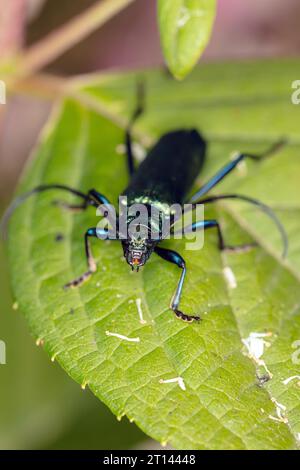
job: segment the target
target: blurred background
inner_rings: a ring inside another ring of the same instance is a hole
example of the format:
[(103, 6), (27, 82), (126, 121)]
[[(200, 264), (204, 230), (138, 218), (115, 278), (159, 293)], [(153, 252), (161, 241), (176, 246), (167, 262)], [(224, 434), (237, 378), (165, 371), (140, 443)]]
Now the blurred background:
[[(0, 247), (0, 340), (5, 341), (7, 349), (7, 365), (0, 365), (0, 449), (79, 448), (90, 449), (153, 448), (158, 447), (132, 424), (125, 420), (120, 423), (88, 390), (83, 392), (57, 365), (51, 363), (45, 353), (36, 347), (20, 314), (13, 309), (3, 247)], [(300, 48), (299, 24), (300, 10), (300, 0), (253, 0), (249, 2), (238, 0), (219, 0), (216, 20), (211, 41), (201, 60), (208, 61), (243, 60), (248, 58), (288, 56), (298, 55)], [(68, 76), (110, 69), (128, 69), (163, 65), (156, 20), (156, 0), (137, 0), (96, 31), (44, 69), (48, 73), (61, 76)], [(37, 96), (31, 96), (19, 93), (8, 97), (6, 105), (0, 105), (0, 210), (4, 208), (10, 199), (23, 166), (51, 110), (51, 101)], [(30, 46), (97, 1), (90, 0), (0, 0), (0, 63), (14, 53)]]

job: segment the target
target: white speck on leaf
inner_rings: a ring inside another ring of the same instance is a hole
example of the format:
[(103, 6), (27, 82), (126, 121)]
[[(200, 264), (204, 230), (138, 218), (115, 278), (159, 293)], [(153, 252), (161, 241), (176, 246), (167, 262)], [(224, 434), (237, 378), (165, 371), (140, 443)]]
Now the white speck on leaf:
[(269, 370), (264, 360), (261, 359), (262, 355), (263, 355), (265, 346), (269, 347), (271, 343), (265, 342), (264, 338), (272, 336), (272, 332), (262, 333), (251, 332), (248, 338), (241, 340), (246, 347), (248, 351), (248, 356), (255, 361), (257, 365), (264, 367), (271, 379), (273, 376)]
[(252, 358), (256, 360), (260, 359), (264, 352), (264, 348), (265, 346), (269, 346), (269, 343), (264, 340), (264, 338), (272, 336), (272, 332), (264, 333), (259, 333), (251, 332), (248, 338), (244, 339), (242, 339), (243, 344), (245, 345), (248, 350), (249, 354)]
[(146, 151), (144, 147), (138, 142), (134, 142), (133, 145), (133, 152), (135, 159), (139, 162), (143, 161), (146, 156)]
[(275, 421), (282, 422), (286, 424), (288, 423), (288, 418), (285, 416), (286, 406), (280, 403), (274, 398), (272, 396), (271, 401), (275, 404), (276, 408), (276, 411), (277, 417), (270, 415), (269, 414), (269, 418)]
[(36, 342), (36, 346), (42, 346), (44, 344), (44, 340), (41, 338), (37, 338)]
[(146, 320), (143, 317), (143, 313), (141, 305), (141, 299), (139, 298), (136, 299), (136, 304), (140, 320), (141, 325), (142, 324), (146, 324)]
[(51, 357), (51, 362), (54, 362), (58, 354), (59, 353), (54, 353)]
[(121, 143), (122, 144), (118, 144), (115, 148), (116, 153), (120, 155), (124, 155), (126, 152), (126, 148), (125, 144)]
[(177, 382), (180, 388), (185, 391), (186, 389), (186, 387), (184, 381), (182, 377), (178, 377), (170, 379), (163, 380), (165, 379), (161, 379), (158, 381), (162, 384), (172, 383), (176, 383)]
[[(239, 175), (243, 177), (247, 175), (248, 171), (248, 169), (247, 164), (245, 160), (241, 160), (236, 167), (239, 174)], [(240, 156), (240, 152), (233, 152), (230, 157), (231, 162), (232, 161), (236, 159), (236, 158)]]
[(184, 6), (182, 6), (182, 8), (180, 10), (180, 14), (179, 18), (177, 22), (177, 25), (179, 29), (183, 28), (192, 18), (199, 17), (197, 18), (204, 16), (205, 12), (201, 10), (194, 10), (190, 11), (189, 9)]
[(229, 288), (231, 289), (235, 289), (237, 287), (237, 283), (236, 278), (232, 270), (229, 266), (226, 266), (225, 268), (224, 266), (223, 273)]
[(283, 422), (282, 419), (276, 417), (271, 415), (268, 416), (269, 418), (270, 419), (277, 422)]
[(258, 365), (263, 367), (269, 376), (271, 380), (273, 377), (273, 375), (268, 368), (264, 360), (261, 359), (257, 361), (257, 363)]
[(126, 336), (117, 333), (109, 332), (111, 331), (106, 331), (106, 334), (107, 336), (116, 337), (123, 340), (130, 342), (136, 342), (134, 343), (140, 342), (140, 338), (139, 337), (135, 338), (130, 338)]
[(289, 377), (281, 382), (285, 385), (286, 385), (290, 382), (294, 380), (298, 379), (298, 381), (297, 385), (300, 386), (300, 375), (296, 375)]
[(245, 160), (243, 160), (237, 165), (237, 169), (240, 175), (240, 176), (244, 177), (247, 176), (248, 170), (247, 164)]
[(117, 416), (117, 420), (120, 422), (125, 415), (125, 413), (123, 413)]
[(277, 407), (282, 410), (284, 411), (286, 410), (286, 406), (280, 403), (274, 398), (272, 396), (271, 400), (276, 406)]
[[(134, 158), (139, 162), (143, 161), (146, 155), (146, 151), (144, 147), (138, 142), (133, 142), (132, 145), (132, 150)], [(126, 145), (124, 144), (118, 144), (115, 149), (117, 154), (121, 155), (125, 155), (126, 153)]]

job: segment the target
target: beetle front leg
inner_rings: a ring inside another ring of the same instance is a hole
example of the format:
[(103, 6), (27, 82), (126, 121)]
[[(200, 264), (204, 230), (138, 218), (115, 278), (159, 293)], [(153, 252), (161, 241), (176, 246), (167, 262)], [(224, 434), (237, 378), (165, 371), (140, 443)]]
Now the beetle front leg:
[(180, 302), (185, 277), (186, 273), (186, 265), (184, 259), (176, 252), (172, 250), (156, 247), (154, 251), (161, 257), (166, 260), (177, 265), (182, 271), (176, 290), (171, 302), (171, 308), (174, 312), (176, 316), (184, 321), (188, 322), (192, 322), (193, 320), (197, 321), (201, 320), (199, 316), (193, 316), (187, 315), (180, 311), (178, 307)]
[(96, 272), (97, 268), (96, 262), (92, 254), (90, 243), (90, 238), (93, 237), (104, 240), (106, 239), (113, 240), (118, 240), (118, 234), (114, 234), (105, 229), (98, 228), (94, 227), (87, 230), (84, 237), (85, 247), (85, 251), (88, 267), (87, 271), (77, 278), (71, 281), (64, 286), (65, 289), (78, 287), (90, 278), (92, 274)]
[(71, 281), (64, 286), (65, 289), (78, 287), (81, 285), (90, 278), (93, 273), (96, 272), (97, 268), (96, 262), (92, 254), (89, 237), (97, 237), (97, 229), (95, 228), (91, 228), (86, 231), (84, 238), (85, 244), (85, 250), (88, 267), (87, 271), (77, 278)]

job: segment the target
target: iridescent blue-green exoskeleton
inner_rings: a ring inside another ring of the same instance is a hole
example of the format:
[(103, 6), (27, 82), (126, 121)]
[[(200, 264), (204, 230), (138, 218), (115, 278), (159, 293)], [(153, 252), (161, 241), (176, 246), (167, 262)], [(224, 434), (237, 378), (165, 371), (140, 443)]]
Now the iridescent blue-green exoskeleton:
[[(126, 131), (126, 143), (128, 170), (130, 180), (128, 186), (122, 194), (127, 197), (127, 206), (142, 203), (149, 209), (157, 209), (159, 213), (163, 212), (163, 217), (169, 218), (171, 235), (175, 233), (174, 225), (176, 221), (174, 216), (163, 209), (177, 203), (181, 205), (187, 202), (191, 203), (192, 210), (196, 208), (198, 204), (207, 204), (224, 199), (239, 199), (252, 204), (263, 210), (275, 223), (282, 237), (284, 246), (284, 256), (287, 251), (287, 239), (285, 231), (277, 217), (269, 207), (255, 199), (246, 196), (235, 194), (215, 195), (208, 197), (203, 197), (213, 188), (243, 160), (247, 158), (259, 161), (277, 150), (283, 142), (277, 143), (270, 149), (262, 155), (255, 155), (247, 153), (241, 153), (221, 169), (191, 197), (187, 199), (188, 194), (205, 161), (206, 149), (206, 143), (197, 130), (177, 130), (163, 135), (150, 151), (136, 170), (132, 148), (132, 126), (143, 110), (143, 88), (139, 87), (137, 106)], [(145, 225), (146, 230), (140, 235), (127, 233), (124, 237), (119, 224), (119, 217), (117, 217), (117, 231), (111, 232), (109, 228), (89, 228), (84, 235), (85, 250), (88, 267), (87, 271), (77, 278), (66, 284), (64, 288), (78, 287), (96, 271), (97, 267), (91, 251), (90, 239), (94, 237), (122, 241), (124, 256), (132, 269), (138, 271), (147, 261), (153, 252), (165, 260), (175, 264), (181, 269), (181, 275), (175, 293), (171, 301), (170, 307), (178, 317), (185, 321), (201, 320), (199, 316), (192, 316), (184, 313), (179, 309), (179, 305), (186, 272), (186, 264), (182, 255), (172, 250), (161, 247), (160, 242), (165, 238), (160, 228), (160, 219), (153, 221), (150, 217)], [(97, 208), (102, 205), (109, 206), (109, 202), (104, 195), (93, 189), (87, 193), (68, 187), (63, 184), (51, 184), (37, 187), (18, 198), (13, 202), (6, 213), (5, 220), (9, 217), (15, 208), (31, 195), (48, 190), (57, 190), (68, 191), (81, 200), (81, 204), (70, 205), (63, 202), (58, 203), (69, 210), (85, 210), (90, 206)], [(186, 228), (185, 232), (215, 228), (218, 235), (218, 243), (220, 250), (242, 251), (256, 245), (230, 246), (225, 243), (220, 225), (216, 219), (196, 221)], [(150, 236), (153, 232), (153, 225), (156, 225), (156, 237)], [(133, 222), (133, 218), (128, 216), (126, 223), (128, 225)], [(137, 223), (137, 233), (143, 224)], [(109, 210), (105, 215), (109, 221)]]

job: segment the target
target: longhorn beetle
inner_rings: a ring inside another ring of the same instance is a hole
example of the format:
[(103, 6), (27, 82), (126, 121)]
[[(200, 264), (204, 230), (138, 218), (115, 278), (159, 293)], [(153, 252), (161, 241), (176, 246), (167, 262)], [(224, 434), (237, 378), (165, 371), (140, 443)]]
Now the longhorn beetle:
[[(214, 195), (207, 197), (203, 197), (211, 190), (239, 164), (243, 159), (250, 159), (260, 161), (278, 150), (285, 143), (281, 141), (272, 146), (269, 150), (261, 155), (256, 155), (248, 153), (240, 153), (222, 168), (188, 200), (187, 195), (204, 164), (207, 146), (206, 142), (197, 130), (178, 130), (167, 133), (151, 148), (146, 157), (136, 170), (132, 147), (132, 128), (138, 117), (142, 114), (144, 106), (144, 95), (143, 86), (139, 85), (137, 89), (137, 105), (126, 130), (125, 138), (129, 179), (128, 187), (123, 191), (123, 196), (127, 196), (128, 205), (143, 202), (149, 209), (162, 207), (176, 203), (190, 202), (192, 210), (196, 208), (198, 204), (208, 204), (227, 199), (237, 199), (245, 201), (263, 210), (275, 223), (283, 240), (284, 249), (283, 256), (287, 253), (287, 237), (284, 229), (274, 212), (269, 207), (257, 200), (243, 195), (236, 194)], [(108, 228), (89, 228), (84, 235), (85, 250), (88, 266), (88, 270), (83, 274), (65, 285), (65, 288), (78, 287), (96, 271), (97, 267), (91, 251), (90, 239), (95, 237), (121, 241), (125, 258), (133, 270), (137, 270), (146, 263), (153, 252), (165, 260), (178, 266), (182, 272), (170, 306), (176, 316), (185, 321), (201, 320), (199, 316), (191, 316), (184, 313), (179, 309), (179, 305), (186, 272), (186, 264), (183, 257), (177, 252), (159, 246), (163, 238), (161, 231), (155, 239), (145, 236), (138, 237), (129, 235), (125, 238), (120, 236), (117, 216), (117, 231), (112, 234)], [(31, 195), (50, 190), (60, 190), (69, 192), (82, 200), (81, 204), (70, 205), (64, 202), (58, 203), (71, 211), (85, 210), (90, 206), (96, 208), (104, 205), (108, 207), (110, 203), (104, 195), (93, 189), (85, 193), (61, 184), (51, 184), (39, 186), (15, 199), (6, 212), (5, 219), (6, 221), (15, 209)], [(218, 238), (218, 245), (220, 250), (240, 251), (251, 248), (255, 243), (239, 246), (232, 246), (225, 243), (219, 222), (214, 219), (193, 222), (187, 229), (193, 232), (199, 230), (216, 229)], [(170, 213), (165, 213), (163, 217), (170, 218), (171, 235), (176, 233), (174, 227), (176, 220)], [(150, 218), (147, 226), (149, 233), (153, 222)], [(132, 222), (132, 218), (128, 216), (127, 225)], [(104, 215), (109, 221), (109, 210)]]

